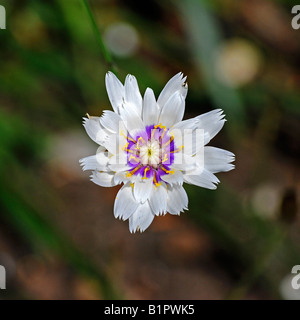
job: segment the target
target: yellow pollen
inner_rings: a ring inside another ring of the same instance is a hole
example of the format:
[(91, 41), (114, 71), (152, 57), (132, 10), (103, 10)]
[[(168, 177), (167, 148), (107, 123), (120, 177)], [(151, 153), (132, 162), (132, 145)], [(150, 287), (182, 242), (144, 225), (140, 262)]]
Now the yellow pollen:
[(165, 146), (169, 145), (174, 139), (174, 137), (172, 134), (171, 138), (163, 145)]
[(168, 159), (167, 154), (165, 154), (164, 156), (164, 160), (163, 158), (162, 163), (166, 162)]
[(131, 155), (130, 156), (128, 161), (130, 161), (132, 159), (137, 160), (135, 161), (139, 162), (139, 158), (138, 160), (133, 154)]
[(129, 142), (128, 142), (123, 146), (122, 150), (126, 150), (129, 144)]
[(153, 180), (155, 184), (156, 188), (157, 187), (161, 185), (161, 182), (157, 183), (156, 177), (154, 173), (153, 175)]
[(120, 135), (126, 138), (127, 140), (127, 136), (124, 134), (123, 130), (121, 130)]
[(184, 146), (180, 146), (179, 148), (173, 151), (170, 151), (170, 153), (176, 153), (182, 150)]
[(129, 153), (135, 154), (135, 152), (127, 148), (127, 149), (124, 150), (127, 151)]
[(137, 141), (137, 148), (139, 148), (139, 141), (141, 140), (145, 142), (145, 140), (141, 137), (139, 137)]
[(128, 137), (126, 138), (132, 142), (136, 143), (136, 141), (130, 137), (126, 136)]
[(147, 167), (146, 166), (144, 173), (144, 177), (141, 179), (147, 179), (146, 175), (147, 171), (151, 170)]
[(162, 129), (166, 130), (166, 126), (163, 126), (160, 122), (159, 124), (154, 126), (155, 129), (159, 128)]
[(162, 135), (161, 136), (161, 140), (162, 140), (164, 136), (167, 131), (167, 130), (165, 126), (163, 126), (164, 129)]
[(159, 124), (154, 126), (154, 129), (152, 129), (151, 136), (152, 139), (153, 137), (155, 132), (158, 127), (161, 128), (162, 128), (161, 123)]
[(124, 138), (133, 142), (136, 143), (136, 141), (130, 137), (125, 135), (123, 131), (124, 130), (121, 130), (120, 135), (124, 137)]
[(151, 136), (152, 139), (154, 135), (157, 128), (153, 128), (155, 129), (152, 129)]
[(128, 178), (132, 176), (141, 166), (137, 166), (137, 167), (133, 169), (133, 170), (129, 172), (128, 170), (127, 173), (126, 177), (128, 177)]
[(169, 170), (165, 169), (163, 166), (160, 168), (168, 174), (174, 174), (175, 170), (174, 168), (171, 170)]

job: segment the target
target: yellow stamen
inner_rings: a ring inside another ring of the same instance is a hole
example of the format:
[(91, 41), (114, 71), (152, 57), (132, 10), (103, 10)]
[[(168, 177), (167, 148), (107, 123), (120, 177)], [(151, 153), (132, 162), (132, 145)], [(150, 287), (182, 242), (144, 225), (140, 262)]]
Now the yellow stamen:
[(151, 135), (151, 139), (152, 139), (155, 133), (156, 129), (155, 127), (154, 129), (152, 129)]
[(124, 130), (121, 130), (120, 135), (124, 137), (126, 139), (135, 143), (136, 143), (136, 141), (130, 137), (125, 135), (123, 131)]
[(163, 158), (162, 163), (166, 162), (168, 159), (167, 154), (165, 154), (164, 156), (164, 160)]
[(137, 143), (137, 148), (139, 148), (139, 141), (141, 140), (145, 142), (145, 140), (141, 137), (139, 137)]
[(127, 138), (128, 137), (124, 134), (123, 130), (121, 130), (120, 135), (124, 137), (126, 140)]
[(175, 173), (175, 169), (174, 168), (171, 170), (169, 170), (165, 169), (163, 166), (160, 168), (168, 174), (174, 174)]
[(157, 187), (161, 185), (161, 182), (157, 183), (156, 177), (154, 173), (153, 175), (153, 180), (155, 184), (156, 188)]
[(127, 139), (134, 143), (136, 143), (136, 141), (132, 138), (128, 136), (127, 135)]
[(161, 140), (162, 140), (164, 136), (167, 131), (167, 130), (165, 126), (163, 126), (164, 129), (162, 135), (161, 136)]
[(155, 125), (154, 128), (155, 129), (152, 129), (151, 135), (151, 139), (152, 139), (157, 128), (160, 127), (161, 129), (161, 124), (157, 124), (159, 125)]
[(147, 171), (151, 170), (147, 167), (146, 166), (144, 173), (144, 177), (141, 179), (147, 179), (146, 175)]
[(128, 178), (132, 176), (138, 169), (140, 169), (141, 166), (137, 166), (137, 167), (133, 169), (133, 170), (129, 172), (128, 170), (127, 173), (126, 177), (128, 177)]
[(170, 153), (176, 153), (182, 150), (184, 146), (180, 146), (179, 148), (173, 151), (170, 151)]
[(127, 148), (127, 149), (124, 150), (127, 151), (129, 153), (135, 154), (135, 152), (134, 151)]
[(122, 148), (122, 150), (126, 150), (129, 144), (129, 142), (127, 142)]
[(163, 126), (160, 122), (160, 124), (154, 126), (155, 129), (159, 128), (162, 129), (166, 130), (166, 126)]
[(164, 144), (164, 148), (165, 147), (171, 143), (174, 139), (174, 138), (173, 134), (170, 139)]
[(139, 158), (138, 160), (134, 155), (130, 155), (128, 162), (129, 161), (132, 159), (137, 160), (135, 161), (139, 162)]

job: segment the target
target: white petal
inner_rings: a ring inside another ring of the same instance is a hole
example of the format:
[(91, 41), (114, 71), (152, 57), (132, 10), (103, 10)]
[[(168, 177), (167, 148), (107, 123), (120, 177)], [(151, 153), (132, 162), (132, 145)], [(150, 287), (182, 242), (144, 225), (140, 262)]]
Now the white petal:
[(187, 155), (181, 152), (179, 152), (174, 154), (174, 162), (171, 166), (177, 170), (183, 170), (188, 171), (186, 170), (191, 170), (195, 169), (197, 165), (197, 161), (196, 158), (189, 155)]
[(83, 172), (84, 171), (89, 170), (94, 170), (99, 169), (99, 165), (96, 158), (96, 155), (91, 155), (93, 156), (90, 156), (80, 159), (79, 162), (82, 167)]
[(108, 136), (108, 134), (101, 125), (99, 119), (99, 117), (92, 117), (88, 118), (83, 118), (83, 125), (87, 133), (92, 140), (99, 144), (103, 144), (103, 143), (106, 139)]
[(232, 163), (235, 159), (235, 155), (229, 151), (218, 148), (208, 146), (204, 148), (204, 166), (205, 168), (213, 173), (222, 172), (226, 172), (231, 170), (235, 167)]
[(148, 201), (147, 200), (144, 204), (140, 204), (137, 209), (129, 219), (129, 229), (131, 233), (136, 233), (134, 232), (138, 231), (142, 232), (146, 230), (152, 222), (154, 218), (154, 215), (152, 211)]
[(174, 125), (170, 131), (171, 134), (174, 129), (184, 130), (187, 129), (196, 129), (197, 125), (199, 121), (196, 116), (195, 118), (193, 118), (181, 121)]
[(128, 183), (122, 187), (119, 191), (116, 197), (116, 199), (114, 205), (114, 214), (115, 218), (119, 218), (124, 220), (124, 221), (128, 219), (136, 210), (139, 205), (139, 204), (134, 198), (133, 194), (133, 190), (130, 184), (131, 183)]
[(113, 133), (107, 136), (106, 140), (104, 141), (103, 145), (110, 153), (114, 155), (118, 153), (124, 152), (125, 148), (127, 144), (127, 141), (122, 132), (119, 134), (113, 134)]
[(124, 183), (125, 184), (128, 182), (133, 180), (131, 176), (131, 178), (127, 177), (127, 172), (125, 171), (120, 171), (116, 173), (115, 172), (114, 181), (117, 185), (118, 184)]
[(125, 127), (121, 117), (116, 113), (108, 110), (104, 110), (102, 115), (99, 120), (100, 120), (101, 125), (108, 130), (113, 133), (117, 133), (125, 130)]
[(185, 98), (187, 94), (187, 85), (185, 84), (186, 78), (185, 76), (183, 79), (183, 75), (182, 73), (178, 73), (169, 80), (161, 92), (158, 98), (157, 102), (161, 109), (164, 105), (165, 105), (169, 98), (176, 92), (178, 92)]
[(217, 109), (201, 115), (197, 117), (198, 121), (198, 123), (197, 128), (202, 129), (204, 129), (205, 133), (206, 133), (204, 139), (204, 144), (207, 144), (222, 128), (226, 120), (224, 118), (223, 110), (219, 109)]
[(205, 138), (205, 134), (209, 139), (209, 134), (202, 129), (197, 129), (199, 121), (196, 116), (196, 118), (194, 118), (179, 122), (173, 126), (170, 130), (170, 135), (174, 136), (174, 141), (176, 148), (183, 146), (183, 153), (190, 155), (194, 155), (199, 148), (203, 148)]
[(185, 129), (183, 132), (183, 141), (182, 143), (184, 147), (183, 152), (188, 155), (193, 156), (197, 153), (199, 152), (199, 150), (203, 149), (206, 140), (209, 139), (209, 135), (205, 130), (201, 129), (197, 129), (193, 130)]
[(184, 174), (184, 181), (190, 184), (192, 184), (209, 189), (213, 190), (217, 188), (216, 184), (220, 182), (218, 178), (212, 173), (209, 171), (205, 169), (201, 168), (200, 170), (191, 171)]
[(153, 177), (145, 179), (142, 179), (140, 176), (139, 179), (136, 180), (134, 184), (134, 196), (137, 202), (143, 203), (150, 198), (151, 193), (154, 187), (153, 186)]
[(94, 171), (91, 176), (91, 181), (100, 186), (105, 187), (111, 187), (116, 185), (113, 178), (114, 178), (114, 173), (112, 172), (106, 172)]
[(223, 111), (221, 109), (217, 109), (212, 111), (191, 119), (186, 120), (178, 123), (174, 125), (170, 131), (170, 134), (174, 135), (174, 140), (177, 147), (183, 145), (184, 147), (183, 152), (190, 155), (194, 155), (216, 135), (222, 128), (225, 122)]
[(142, 97), (139, 90), (138, 84), (136, 78), (132, 75), (127, 75), (125, 81), (125, 100), (128, 105), (134, 110), (135, 110), (137, 114), (141, 117), (142, 113)]
[(110, 157), (108, 164), (108, 166), (112, 171), (117, 172), (130, 170), (131, 168), (128, 164), (127, 157), (126, 153), (122, 153), (124, 152), (117, 154)]
[(171, 96), (163, 107), (160, 115), (159, 122), (166, 126), (168, 128), (169, 128), (176, 123), (182, 120), (184, 113), (185, 105), (185, 101), (182, 95), (177, 91)]
[(143, 110), (143, 120), (145, 125), (152, 125), (157, 123), (159, 112), (159, 108), (156, 102), (156, 100), (152, 89), (148, 88), (147, 88), (144, 95)]
[(110, 155), (108, 151), (99, 150), (98, 148), (96, 155), (96, 159), (99, 165), (99, 168), (104, 168), (98, 170), (101, 171), (107, 168), (108, 163)]
[[(180, 128), (182, 129), (177, 128), (173, 129), (169, 133), (174, 136), (174, 141), (176, 148), (183, 147), (182, 152), (187, 155), (194, 156), (198, 151), (204, 147), (206, 141), (210, 140), (210, 135), (202, 129), (184, 128)], [(179, 122), (182, 123), (184, 122)]]
[(186, 98), (188, 91), (188, 85), (185, 81), (186, 81), (186, 77), (182, 79), (184, 79), (184, 81), (184, 82), (181, 87), (180, 92), (184, 98)]
[(181, 171), (179, 170), (174, 170), (176, 171), (172, 174), (168, 174), (161, 176), (161, 179), (171, 185), (176, 184), (182, 185), (183, 183), (183, 175)]
[(105, 79), (106, 87), (109, 99), (111, 103), (113, 109), (117, 114), (119, 111), (119, 107), (122, 105), (123, 99), (125, 96), (125, 92), (124, 87), (117, 77), (111, 72), (107, 72)]
[(104, 151), (101, 151), (96, 153), (98, 154), (87, 157), (80, 159), (79, 161), (82, 167), (83, 171), (90, 170), (107, 171), (108, 169), (107, 165), (108, 163), (108, 152)]
[(122, 108), (120, 108), (120, 114), (123, 120), (126, 127), (131, 135), (132, 136), (133, 136), (140, 131), (145, 130), (145, 127), (143, 122), (141, 118), (135, 110), (131, 108), (130, 107), (127, 103), (124, 103)]
[(178, 185), (174, 185), (172, 186), (168, 186), (168, 190), (167, 195), (168, 193), (167, 204), (167, 210), (170, 214), (179, 215), (181, 211), (187, 209), (188, 203), (188, 198), (186, 192), (182, 186)]
[(149, 200), (150, 205), (155, 215), (159, 215), (166, 214), (167, 206), (167, 188), (165, 183), (161, 181), (161, 185), (156, 187), (156, 185), (154, 188), (151, 194), (151, 196)]

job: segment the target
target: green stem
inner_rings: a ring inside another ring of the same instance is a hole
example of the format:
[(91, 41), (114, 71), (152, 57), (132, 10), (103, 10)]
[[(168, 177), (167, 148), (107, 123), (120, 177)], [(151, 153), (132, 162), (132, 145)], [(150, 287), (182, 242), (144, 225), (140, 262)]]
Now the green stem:
[(96, 22), (90, 6), (88, 2), (88, 0), (83, 0), (83, 3), (86, 9), (88, 15), (97, 40), (99, 44), (101, 52), (105, 61), (106, 61), (109, 67), (109, 69), (115, 73), (116, 73), (112, 57), (109, 51), (106, 47), (103, 40), (97, 24)]

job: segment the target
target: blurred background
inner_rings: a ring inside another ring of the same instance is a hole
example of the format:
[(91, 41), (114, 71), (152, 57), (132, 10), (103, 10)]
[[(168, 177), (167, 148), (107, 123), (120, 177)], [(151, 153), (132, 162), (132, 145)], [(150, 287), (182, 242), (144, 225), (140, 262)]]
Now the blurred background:
[[(291, 268), (300, 263), (299, 203), (300, 113), (300, 30), (293, 30), (291, 9), (296, 3), (291, 0), (221, 0), (149, 1), (117, 0), (110, 1), (60, 0), (9, 0), (0, 2), (6, 9), (6, 29), (0, 31), (0, 265), (5, 266), (7, 273), (6, 290), (0, 290), (0, 299), (298, 299), (300, 292), (291, 288)], [(236, 170), (218, 176), (222, 184), (214, 191), (186, 185), (189, 198), (189, 211), (177, 216), (157, 217), (144, 234), (129, 234), (128, 223), (114, 219), (113, 202), (119, 187), (102, 188), (88, 181), (89, 173), (81, 171), (78, 160), (96, 152), (97, 146), (88, 138), (82, 125), (82, 117), (87, 113), (100, 116), (103, 109), (111, 109), (105, 89), (104, 76), (109, 69), (115, 70), (122, 82), (129, 72), (137, 77), (142, 94), (150, 86), (157, 96), (169, 78), (181, 70), (188, 77), (189, 91), (187, 98), (185, 119), (218, 108), (224, 109), (228, 122), (210, 144), (236, 153)]]

